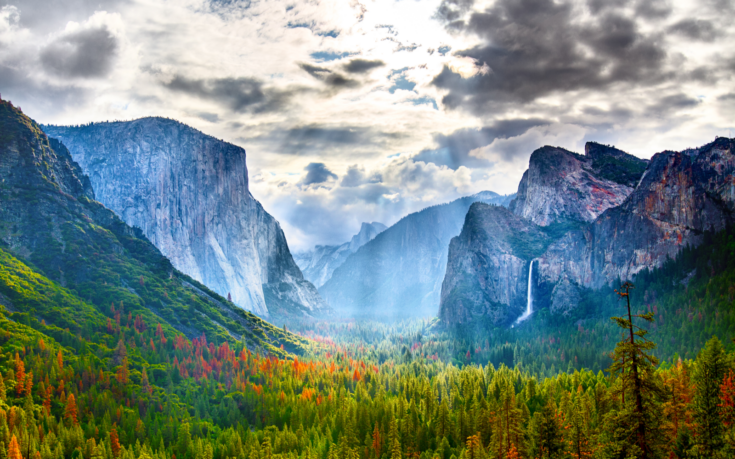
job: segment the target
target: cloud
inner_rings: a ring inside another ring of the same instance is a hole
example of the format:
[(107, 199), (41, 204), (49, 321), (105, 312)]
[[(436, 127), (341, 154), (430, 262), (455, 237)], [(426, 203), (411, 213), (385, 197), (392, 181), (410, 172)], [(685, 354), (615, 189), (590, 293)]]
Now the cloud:
[(483, 43), (471, 48), (455, 52), (454, 56), (470, 58), (480, 65), (488, 65), (488, 71), (467, 78), (447, 65), (431, 82), (438, 88), (448, 91), (442, 102), (449, 108), (465, 107), (476, 113), (485, 112), (492, 103), (527, 103), (549, 94), (587, 89), (603, 89), (617, 83), (626, 83), (644, 86), (657, 83), (669, 77), (664, 68), (666, 52), (657, 34), (644, 32), (633, 19), (611, 10), (604, 10), (587, 21), (579, 21), (579, 6), (569, 2), (557, 2), (553, 0), (500, 0), (485, 10), (468, 12), (467, 4), (453, 0), (445, 0), (437, 13), (445, 22), (447, 28), (479, 37)]
[(647, 113), (654, 116), (659, 116), (670, 115), (678, 111), (694, 107), (700, 104), (701, 100), (700, 100), (681, 93), (662, 97), (657, 101), (646, 109)]
[(308, 172), (307, 173), (300, 183), (303, 186), (307, 186), (316, 184), (320, 184), (337, 179), (337, 175), (329, 170), (324, 163), (309, 163), (304, 170)]
[(344, 66), (345, 70), (349, 73), (365, 73), (373, 69), (378, 67), (385, 66), (385, 62), (381, 60), (372, 60), (358, 59), (354, 59)]
[(261, 81), (255, 78), (246, 77), (232, 78), (193, 79), (180, 75), (176, 75), (168, 81), (162, 81), (162, 85), (172, 91), (186, 93), (200, 98), (217, 102), (236, 112), (264, 113), (283, 110), (294, 95), (306, 90), (302, 88), (279, 89), (267, 86)]
[(349, 188), (356, 187), (369, 183), (374, 184), (378, 184), (382, 182), (382, 176), (376, 172), (369, 175), (366, 171), (364, 167), (357, 165), (353, 165), (348, 167), (346, 174), (343, 177), (340, 183), (341, 186)]
[(669, 31), (693, 40), (700, 40), (706, 42), (713, 42), (718, 35), (718, 32), (710, 21), (705, 20), (688, 18), (681, 20), (669, 27)]
[(348, 78), (341, 74), (326, 68), (306, 63), (300, 63), (299, 66), (313, 77), (324, 82), (329, 87), (336, 90), (348, 88), (355, 88), (361, 84), (356, 80)]
[(78, 22), (85, 20), (96, 12), (103, 11), (110, 13), (119, 11), (131, 4), (131, 0), (56, 0), (52, 1), (44, 0), (0, 0), (0, 7), (15, 5), (20, 11), (20, 25), (45, 34), (60, 24), (65, 25), (71, 21)]
[(330, 124), (310, 124), (285, 128), (278, 127), (261, 136), (249, 139), (248, 142), (257, 141), (279, 146), (275, 150), (281, 155), (297, 155), (316, 154), (324, 156), (333, 152), (340, 156), (346, 156), (346, 152), (359, 148), (380, 148), (389, 146), (393, 141), (403, 138), (406, 134), (399, 131), (395, 132), (385, 132), (370, 126), (365, 126)]
[(107, 76), (112, 69), (113, 63), (118, 51), (119, 46), (117, 38), (104, 25), (99, 27), (86, 29), (65, 34), (43, 48), (40, 54), (40, 61), (47, 72), (66, 78), (97, 78)]
[(671, 3), (667, 0), (639, 0), (636, 5), (635, 11), (637, 15), (649, 19), (663, 19), (669, 16), (672, 11)]
[(458, 130), (449, 135), (439, 134), (434, 134), (435, 148), (425, 149), (412, 158), (416, 161), (429, 162), (455, 170), (462, 166), (473, 167), (488, 167), (489, 163), (484, 159), (468, 154), (473, 150), (490, 144), (497, 139), (502, 139), (519, 136), (534, 127), (549, 124), (550, 121), (539, 119), (510, 119), (497, 121), (493, 125), (480, 128), (466, 128)]

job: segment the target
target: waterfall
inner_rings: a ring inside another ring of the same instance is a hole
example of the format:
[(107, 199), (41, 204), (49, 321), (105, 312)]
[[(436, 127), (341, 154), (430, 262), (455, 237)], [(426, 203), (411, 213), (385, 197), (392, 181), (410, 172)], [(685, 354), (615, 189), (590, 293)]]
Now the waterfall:
[(531, 260), (529, 267), (528, 283), (527, 290), (527, 307), (525, 312), (517, 319), (515, 323), (517, 324), (525, 320), (530, 317), (533, 312), (532, 282), (533, 264), (535, 260)]

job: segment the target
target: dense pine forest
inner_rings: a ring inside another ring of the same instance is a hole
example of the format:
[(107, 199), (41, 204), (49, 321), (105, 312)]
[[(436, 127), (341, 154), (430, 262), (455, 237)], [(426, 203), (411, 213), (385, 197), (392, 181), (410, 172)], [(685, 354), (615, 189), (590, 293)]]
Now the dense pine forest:
[[(631, 316), (629, 321), (623, 291), (593, 292), (574, 327), (555, 324), (542, 309), (531, 322), (515, 329), (446, 330), (433, 321), (413, 321), (390, 326), (377, 323), (303, 323), (290, 326), (303, 335), (296, 353), (206, 334), (190, 339), (155, 320), (155, 316), (129, 312), (123, 300), (104, 305), (86, 302), (5, 252), (0, 273), (0, 300), (17, 308), (3, 311), (0, 321), (0, 454), (9, 459), (270, 459), (274, 457), (336, 459), (421, 459), (640, 457), (731, 457), (735, 452), (735, 378), (732, 356), (735, 237), (726, 231), (707, 235), (703, 246), (685, 251), (658, 270), (639, 275), (635, 287), (630, 289)], [(46, 323), (40, 316), (55, 318), (64, 328)]]

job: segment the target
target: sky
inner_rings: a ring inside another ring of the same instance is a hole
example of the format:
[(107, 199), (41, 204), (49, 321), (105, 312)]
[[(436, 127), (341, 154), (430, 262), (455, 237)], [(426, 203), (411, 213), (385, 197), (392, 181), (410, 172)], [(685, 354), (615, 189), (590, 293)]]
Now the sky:
[(583, 154), (585, 141), (606, 142), (645, 159), (662, 150), (681, 150), (735, 134), (735, 33), (733, 0), (670, 1), (664, 0), (311, 0), (178, 0), (0, 0), (0, 93), (40, 123), (69, 124), (159, 116), (170, 117), (246, 149), (251, 193), (280, 221), (292, 250), (304, 251), (318, 244), (338, 244), (349, 240), (364, 220), (393, 224), (406, 214), (484, 190), (507, 194), (515, 192), (532, 151), (545, 145), (560, 146)]

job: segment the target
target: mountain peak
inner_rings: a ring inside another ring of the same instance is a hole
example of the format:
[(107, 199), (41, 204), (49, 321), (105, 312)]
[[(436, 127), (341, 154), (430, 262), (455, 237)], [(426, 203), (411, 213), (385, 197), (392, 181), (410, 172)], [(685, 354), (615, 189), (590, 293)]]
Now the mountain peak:
[(591, 222), (606, 209), (620, 205), (630, 193), (645, 169), (646, 162), (619, 150), (598, 144), (590, 143), (585, 155), (580, 155), (560, 147), (545, 146), (534, 151), (530, 157), (529, 166), (519, 185), (517, 196), (509, 206), (511, 211), (542, 226), (572, 221), (583, 222)]
[(379, 222), (371, 222), (373, 223), (362, 222), (360, 231), (350, 240), (350, 251), (353, 253), (368, 242), (376, 237), (376, 236), (387, 228), (385, 225)]

